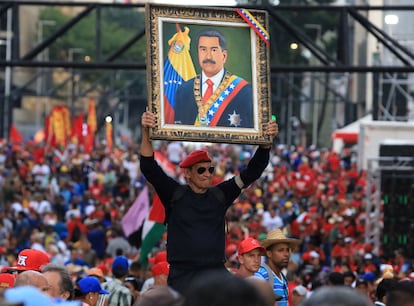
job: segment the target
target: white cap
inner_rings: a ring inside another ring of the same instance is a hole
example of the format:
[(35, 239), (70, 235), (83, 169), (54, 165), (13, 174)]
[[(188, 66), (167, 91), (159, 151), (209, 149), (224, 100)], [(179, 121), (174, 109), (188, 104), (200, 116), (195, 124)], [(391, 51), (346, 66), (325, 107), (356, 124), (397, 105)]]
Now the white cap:
[(367, 260), (372, 260), (373, 258), (372, 254), (371, 253), (367, 253), (364, 255), (364, 259)]
[(319, 253), (313, 250), (309, 253), (309, 254), (311, 258), (319, 258), (320, 257)]
[(352, 242), (353, 239), (350, 237), (345, 237), (344, 240), (345, 243), (349, 243)]
[(295, 287), (294, 286), (293, 292), (294, 292), (301, 296), (305, 296), (308, 292), (308, 291), (304, 286), (300, 285), (299, 285)]

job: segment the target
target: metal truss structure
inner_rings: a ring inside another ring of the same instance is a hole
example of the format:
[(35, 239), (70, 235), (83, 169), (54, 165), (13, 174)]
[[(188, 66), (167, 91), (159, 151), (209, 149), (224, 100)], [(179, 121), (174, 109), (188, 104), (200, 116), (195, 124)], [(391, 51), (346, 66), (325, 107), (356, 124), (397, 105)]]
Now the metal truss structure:
[[(296, 144), (301, 136), (297, 128), (303, 120), (300, 115), (301, 103), (314, 104), (313, 127), (313, 142), (318, 140), (318, 132), (324, 129), (322, 124), (324, 116), (328, 116), (326, 105), (335, 105), (335, 111), (340, 113), (344, 117), (334, 124), (339, 127), (358, 119), (358, 113), (366, 111), (363, 106), (365, 97), (358, 96), (352, 97), (349, 93), (352, 79), (355, 74), (363, 74), (365, 79), (369, 73), (374, 75), (373, 111), (374, 119), (391, 120), (407, 120), (405, 112), (396, 111), (396, 102), (392, 95), (400, 91), (407, 99), (412, 100), (410, 92), (402, 86), (399, 77), (414, 72), (414, 54), (405, 46), (372, 23), (365, 15), (370, 11), (414, 11), (414, 6), (331, 6), (327, 5), (309, 6), (278, 6), (274, 7), (269, 5), (251, 6), (245, 5), (249, 9), (263, 9), (269, 12), (271, 27), (287, 33), (308, 50), (316, 61), (310, 65), (283, 63), (271, 63), (272, 83), (272, 101), (274, 108), (280, 110), (279, 124), (284, 127), (281, 137), (284, 143)], [(30, 91), (32, 96), (40, 94), (45, 97), (55, 97), (56, 91), (74, 80), (66, 79), (50, 88), (45, 88), (33, 94), (33, 87), (37, 80), (43, 77), (46, 70), (63, 69), (74, 71), (105, 71), (109, 74), (131, 72), (138, 78), (145, 78), (146, 62), (122, 61), (118, 60), (133, 44), (146, 44), (144, 24), (138, 28), (133, 36), (119, 45), (117, 49), (105, 57), (100, 56), (102, 23), (99, 18), (101, 11), (109, 8), (126, 9), (144, 9), (144, 4), (131, 4), (83, 2), (19, 1), (0, 1), (0, 25), (4, 40), (5, 51), (0, 59), (0, 65), (4, 70), (3, 94), (0, 98), (0, 137), (7, 138), (10, 126), (13, 121), (12, 110), (19, 106), (17, 100)], [(24, 32), (20, 27), (19, 12), (22, 7), (49, 7), (77, 7), (80, 11), (64, 25), (37, 43), (26, 54), (21, 54), (19, 35)], [(71, 61), (47, 60), (40, 55), (81, 21), (94, 13), (98, 17), (94, 30), (96, 34), (95, 50), (96, 58), (91, 62), (80, 61), (73, 57)], [(334, 57), (306, 32), (306, 26), (295, 24), (285, 18), (285, 13), (297, 13), (323, 11), (338, 15), (339, 22), (337, 26), (338, 40), (337, 53)], [(354, 64), (352, 29), (356, 24), (370, 34), (400, 62), (395, 65), (384, 65), (380, 62), (372, 66)], [(102, 109), (109, 107), (115, 109), (126, 100), (130, 103), (139, 104), (142, 109), (147, 105), (146, 96), (130, 97), (127, 92), (135, 83), (129, 80), (122, 89), (112, 90), (106, 100), (119, 100), (111, 105), (103, 105)], [(316, 88), (320, 88), (323, 92), (318, 98), (313, 91), (305, 92), (298, 85), (306, 74), (310, 74)], [(16, 69), (37, 70), (26, 83), (18, 85), (12, 81)], [(345, 78), (345, 90), (339, 90), (333, 84), (332, 75), (339, 75)], [(87, 95), (100, 84), (98, 80), (87, 88), (80, 91), (77, 96)], [(385, 93), (383, 87), (390, 82), (392, 88)], [(340, 109), (336, 109), (337, 103), (342, 105)], [(131, 126), (136, 126), (137, 122), (130, 122)], [(122, 91), (123, 99), (118, 98)], [(104, 116), (103, 112), (97, 116)]]

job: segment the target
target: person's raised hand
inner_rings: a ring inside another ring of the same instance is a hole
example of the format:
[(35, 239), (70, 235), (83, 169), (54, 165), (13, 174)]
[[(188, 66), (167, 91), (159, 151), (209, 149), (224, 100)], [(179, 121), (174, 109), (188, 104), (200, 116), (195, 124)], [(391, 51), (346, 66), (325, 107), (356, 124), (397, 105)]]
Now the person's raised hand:
[[(272, 138), (277, 136), (279, 131), (278, 128), (278, 126), (275, 120), (270, 120), (267, 124), (264, 134), (268, 136), (271, 136)], [(271, 148), (271, 144), (267, 144), (269, 145), (260, 145), (260, 147), (265, 149), (269, 149)]]
[(275, 137), (278, 135), (278, 131), (279, 132), (277, 123), (274, 120), (270, 120), (266, 126), (265, 135), (273, 137)]
[(156, 123), (156, 118), (154, 114), (148, 110), (148, 107), (145, 112), (142, 115), (141, 119), (141, 123), (142, 127), (147, 128), (151, 128), (155, 127)]

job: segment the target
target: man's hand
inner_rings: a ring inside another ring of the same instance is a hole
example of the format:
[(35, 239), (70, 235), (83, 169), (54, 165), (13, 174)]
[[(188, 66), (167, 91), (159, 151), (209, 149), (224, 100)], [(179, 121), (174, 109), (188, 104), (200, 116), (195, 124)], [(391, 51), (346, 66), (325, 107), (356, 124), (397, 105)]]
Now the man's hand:
[[(266, 130), (265, 130), (264, 134), (273, 138), (277, 136), (279, 132), (277, 123), (273, 120), (270, 120), (267, 124)], [(265, 148), (267, 149), (271, 148), (271, 144), (267, 145), (260, 145), (261, 148)]]
[(148, 110), (148, 107), (145, 112), (142, 114), (141, 123), (142, 127), (145, 128), (151, 128), (155, 127), (156, 123), (156, 119), (154, 114)]
[(273, 137), (276, 137), (278, 135), (278, 131), (279, 132), (277, 123), (273, 120), (270, 120), (267, 125), (265, 132), (265, 136), (266, 135)]

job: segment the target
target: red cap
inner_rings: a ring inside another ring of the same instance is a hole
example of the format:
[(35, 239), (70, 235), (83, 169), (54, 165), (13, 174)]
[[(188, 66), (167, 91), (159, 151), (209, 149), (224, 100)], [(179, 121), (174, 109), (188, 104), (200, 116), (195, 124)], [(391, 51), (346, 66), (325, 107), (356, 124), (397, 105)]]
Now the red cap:
[(316, 206), (312, 206), (309, 208), (309, 212), (312, 213), (317, 213), (317, 207)]
[(155, 258), (154, 263), (156, 264), (160, 262), (166, 262), (167, 260), (167, 252), (165, 251), (162, 251), (158, 252), (155, 256)]
[(43, 266), (49, 263), (50, 263), (50, 258), (48, 254), (42, 251), (34, 249), (23, 249), (18, 255), (17, 262), (16, 266), (10, 268), (11, 270), (15, 270), (24, 271), (29, 270), (40, 271)]
[(182, 168), (188, 168), (192, 166), (197, 163), (202, 162), (211, 162), (211, 158), (208, 155), (207, 151), (203, 150), (196, 150), (192, 152), (178, 165)]
[(14, 287), (15, 277), (15, 276), (9, 273), (1, 273), (0, 276), (0, 289), (12, 288)]
[(168, 262), (164, 261), (160, 262), (159, 262), (152, 267), (151, 272), (153, 277), (160, 275), (168, 275), (169, 273), (169, 266)]
[(225, 253), (227, 257), (228, 255), (228, 257), (234, 254), (237, 250), (237, 245), (233, 243), (229, 243), (229, 245), (228, 243), (225, 249)]
[(255, 249), (259, 249), (264, 256), (265, 252), (265, 248), (260, 245), (259, 241), (251, 237), (249, 237), (241, 242), (239, 246), (238, 253), (238, 255), (242, 255)]
[(109, 268), (103, 263), (101, 263), (97, 265), (97, 268), (101, 270), (102, 271), (104, 275), (108, 274), (109, 270)]
[(167, 252), (165, 251), (161, 251), (157, 253), (152, 257), (150, 257), (148, 261), (151, 264), (157, 264), (158, 262), (167, 261)]

